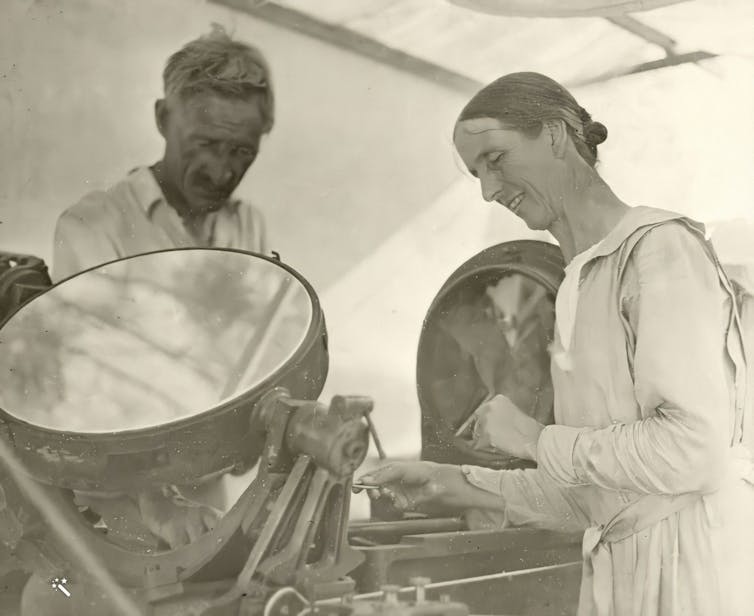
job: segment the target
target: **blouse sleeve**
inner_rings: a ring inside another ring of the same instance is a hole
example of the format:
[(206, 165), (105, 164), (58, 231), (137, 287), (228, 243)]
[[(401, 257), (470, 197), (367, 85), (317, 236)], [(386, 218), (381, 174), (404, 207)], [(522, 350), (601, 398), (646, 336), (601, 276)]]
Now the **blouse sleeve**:
[(725, 328), (727, 307), (716, 268), (698, 238), (679, 223), (669, 223), (649, 231), (635, 247), (627, 265), (626, 276), (630, 273), (637, 283), (637, 292), (628, 310), (628, 320), (635, 336), (635, 349), (633, 358), (635, 393), (643, 420), (599, 429), (547, 426), (538, 441), (537, 455), (539, 466), (561, 485), (594, 485), (607, 489), (625, 489), (640, 493), (667, 494), (714, 491), (723, 478), (729, 443), (731, 397), (725, 354)]
[(495, 494), (500, 494), (504, 504), (504, 525), (521, 526), (563, 532), (581, 532), (590, 526), (590, 519), (579, 503), (585, 501), (582, 492), (591, 488), (585, 487), (564, 487), (556, 483), (551, 477), (537, 469), (515, 470), (496, 470), (472, 466), (462, 466), (462, 470), (467, 480), (476, 487)]

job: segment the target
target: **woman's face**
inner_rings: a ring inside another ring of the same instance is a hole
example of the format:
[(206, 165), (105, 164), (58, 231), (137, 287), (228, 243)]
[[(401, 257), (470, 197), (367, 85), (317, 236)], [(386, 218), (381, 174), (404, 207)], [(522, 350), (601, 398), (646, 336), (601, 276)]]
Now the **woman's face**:
[(500, 121), (490, 118), (482, 118), (461, 121), (455, 126), (454, 137), (455, 147), (471, 174), (479, 179), (484, 200), (496, 201), (524, 220), (530, 229), (547, 230), (558, 217), (555, 209), (557, 173), (550, 132), (545, 127), (537, 138), (531, 138), (517, 130), (505, 128)]

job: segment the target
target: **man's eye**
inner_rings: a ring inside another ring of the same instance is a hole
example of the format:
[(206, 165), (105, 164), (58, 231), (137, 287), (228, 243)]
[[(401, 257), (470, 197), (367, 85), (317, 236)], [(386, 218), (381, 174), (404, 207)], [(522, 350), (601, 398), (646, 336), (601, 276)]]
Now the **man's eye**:
[(195, 141), (196, 146), (200, 147), (201, 148), (209, 147), (213, 144), (210, 140), (204, 139), (200, 139)]
[(256, 152), (252, 148), (244, 147), (235, 148), (235, 153), (239, 156), (246, 158), (252, 158), (256, 156)]

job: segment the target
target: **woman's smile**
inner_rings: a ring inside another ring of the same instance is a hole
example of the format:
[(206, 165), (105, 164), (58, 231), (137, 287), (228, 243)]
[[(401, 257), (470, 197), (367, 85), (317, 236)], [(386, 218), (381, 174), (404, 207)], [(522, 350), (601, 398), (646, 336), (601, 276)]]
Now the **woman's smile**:
[(520, 206), (525, 197), (525, 192), (521, 192), (516, 195), (507, 203), (502, 204), (513, 213), (517, 214)]

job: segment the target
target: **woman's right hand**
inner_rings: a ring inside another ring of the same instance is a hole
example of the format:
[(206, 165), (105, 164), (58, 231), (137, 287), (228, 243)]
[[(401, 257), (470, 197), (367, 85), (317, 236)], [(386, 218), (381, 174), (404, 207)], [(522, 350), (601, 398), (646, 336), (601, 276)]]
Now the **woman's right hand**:
[(474, 448), (481, 450), (501, 451), (518, 458), (536, 461), (538, 439), (545, 426), (521, 410), (505, 395), (499, 394), (479, 406), (475, 413), (477, 418), (473, 431)]
[(367, 474), (358, 479), (360, 483), (380, 486), (375, 490), (369, 490), (370, 497), (374, 499), (385, 497), (389, 498), (395, 507), (403, 511), (413, 511), (423, 509), (462, 509), (470, 505), (467, 499), (469, 491), (474, 489), (466, 480), (459, 466), (423, 461), (413, 461), (409, 462), (395, 462)]

